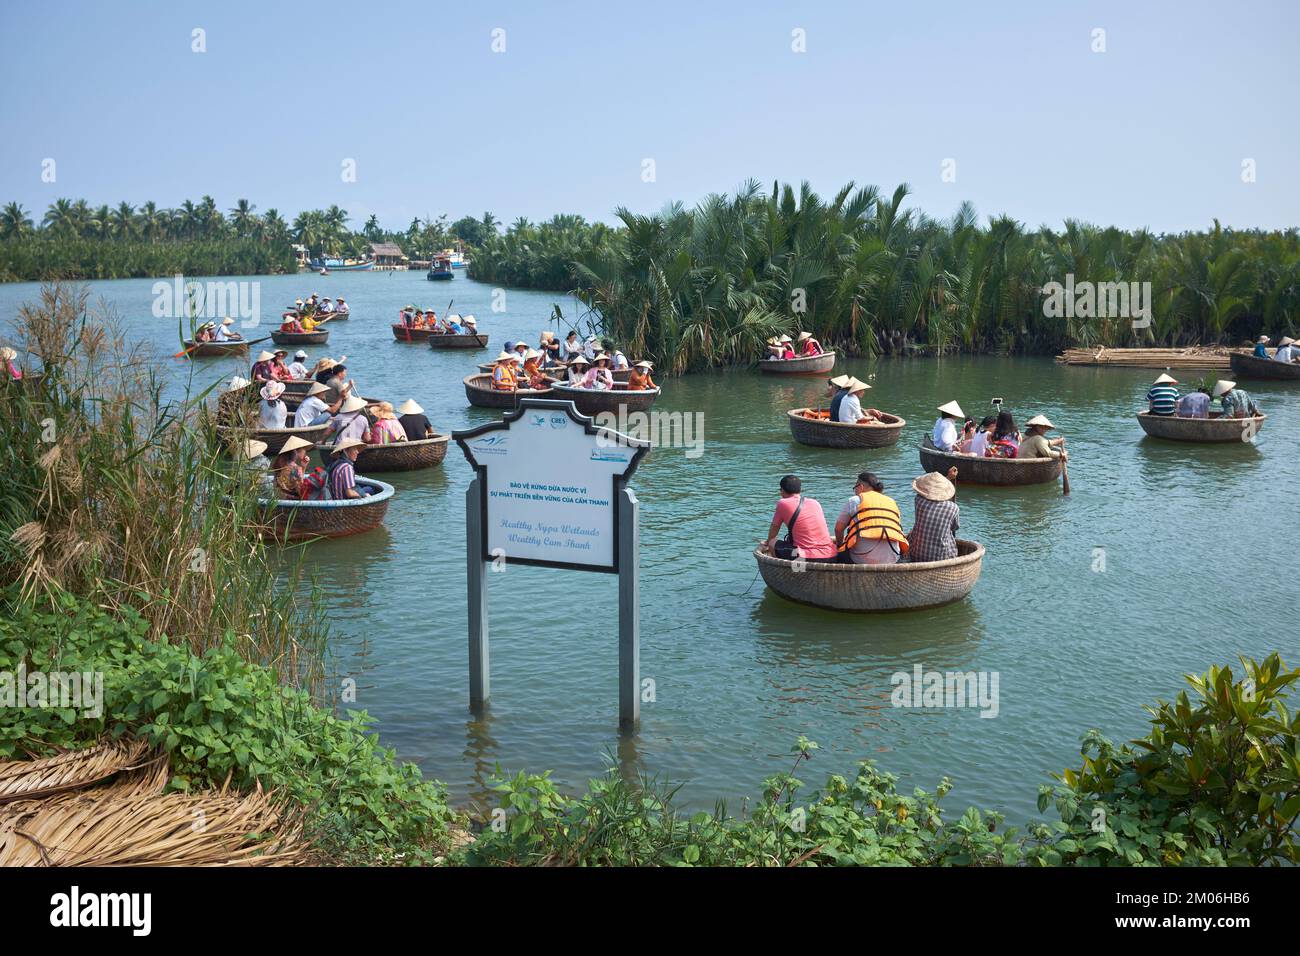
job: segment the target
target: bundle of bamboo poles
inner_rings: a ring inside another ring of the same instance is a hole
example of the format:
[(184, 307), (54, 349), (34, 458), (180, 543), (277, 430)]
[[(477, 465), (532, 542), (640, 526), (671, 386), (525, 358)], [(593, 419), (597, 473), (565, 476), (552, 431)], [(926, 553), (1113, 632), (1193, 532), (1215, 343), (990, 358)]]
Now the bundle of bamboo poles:
[(1230, 355), (1234, 352), (1250, 351), (1222, 346), (1193, 346), (1185, 348), (1069, 348), (1057, 357), (1057, 361), (1069, 365), (1086, 365), (1165, 369), (1228, 369), (1230, 365)]

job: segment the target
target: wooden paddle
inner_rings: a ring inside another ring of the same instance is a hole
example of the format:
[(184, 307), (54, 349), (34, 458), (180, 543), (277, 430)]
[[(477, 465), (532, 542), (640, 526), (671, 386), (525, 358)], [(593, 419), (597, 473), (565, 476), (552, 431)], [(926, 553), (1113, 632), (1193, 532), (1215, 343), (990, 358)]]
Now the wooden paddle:
[[(1067, 463), (1066, 459), (1062, 457), (1062, 482), (1063, 496), (1068, 496), (1071, 492)], [(1065, 451), (1065, 441), (1062, 437), (1061, 450), (1064, 457)]]

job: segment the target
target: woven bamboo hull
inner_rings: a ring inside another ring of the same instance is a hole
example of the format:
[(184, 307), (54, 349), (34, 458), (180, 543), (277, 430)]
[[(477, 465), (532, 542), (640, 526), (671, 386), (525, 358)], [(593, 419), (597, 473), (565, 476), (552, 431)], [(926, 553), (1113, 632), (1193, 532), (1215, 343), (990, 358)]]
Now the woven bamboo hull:
[(370, 496), (362, 499), (319, 501), (287, 501), (261, 499), (273, 535), (281, 540), (296, 541), (324, 537), (340, 537), (370, 531), (382, 524), (394, 491), (393, 486), (373, 479), (357, 476), (355, 484), (375, 489)]
[[(250, 429), (247, 434), (248, 439), (264, 441), (268, 447), (264, 453), (268, 458), (278, 454), (285, 442), (291, 437), (296, 436), (313, 443), (319, 442), (326, 436), (329, 425), (325, 424), (301, 428), (267, 429)], [(219, 430), (229, 439), (233, 438), (234, 429), (222, 425)]]
[(1148, 436), (1169, 440), (1204, 443), (1222, 443), (1247, 441), (1261, 430), (1267, 415), (1255, 417), (1253, 430), (1247, 431), (1248, 419), (1236, 419), (1214, 418), (1201, 419), (1151, 415), (1148, 411), (1137, 414), (1138, 421)]
[(833, 370), (836, 358), (836, 352), (830, 351), (817, 356), (805, 357), (799, 357), (787, 360), (773, 359), (764, 359), (757, 364), (762, 372), (772, 374), (822, 374)]
[(1231, 357), (1231, 370), (1237, 377), (1251, 379), (1286, 380), (1300, 380), (1300, 364), (1278, 362), (1271, 359), (1261, 359), (1251, 355), (1235, 353)]
[(1162, 369), (1229, 369), (1231, 350), (1221, 346), (1196, 346), (1184, 348), (1078, 348), (1066, 349), (1056, 360), (1068, 365), (1083, 365)]
[(308, 378), (306, 379), (294, 379), (282, 380), (285, 387), (285, 391), (282, 398), (290, 396), (298, 396), (300, 400), (306, 396), (311, 387), (315, 383), (314, 379)]
[(414, 441), (403, 441), (380, 445), (368, 445), (360, 450), (355, 467), (368, 473), (407, 471), (431, 468), (442, 463), (447, 451), (449, 436), (439, 435), (433, 438)]
[(624, 385), (616, 383), (614, 390), (597, 390), (576, 388), (558, 384), (551, 389), (550, 397), (572, 401), (580, 413), (590, 416), (594, 416), (603, 412), (618, 413), (620, 408), (626, 408), (627, 412), (646, 411), (660, 395), (661, 389), (657, 388), (648, 390), (628, 391)]
[(189, 357), (207, 358), (243, 354), (248, 353), (249, 345), (248, 341), (228, 342), (208, 342), (195, 344), (192, 340), (184, 340)]
[(491, 374), (480, 373), (466, 377), (463, 381), (466, 397), (471, 406), (495, 409), (515, 409), (520, 398), (546, 398), (553, 397), (552, 389), (520, 389), (513, 391), (501, 391), (491, 388)]
[(481, 349), (487, 346), (489, 339), (488, 334), (464, 335), (442, 334), (435, 334), (428, 337), (429, 347), (433, 349)]
[(906, 421), (896, 416), (884, 414), (881, 423), (851, 424), (809, 419), (802, 414), (810, 409), (789, 410), (788, 417), (792, 436), (797, 442), (816, 447), (839, 448), (877, 448), (891, 446), (897, 443)]
[(329, 335), (329, 329), (300, 333), (296, 333), (276, 331), (271, 333), (271, 338), (276, 344), (286, 346), (320, 345), (327, 343)]
[(1053, 481), (1060, 475), (1061, 465), (1059, 459), (1013, 459), (977, 458), (967, 455), (944, 453), (935, 448), (927, 435), (919, 449), (921, 466), (928, 472), (938, 472), (945, 475), (951, 466), (958, 467), (958, 484), (1001, 485), (1005, 486), (1039, 484)]
[(980, 575), (985, 548), (976, 542), (958, 539), (959, 557), (945, 561), (922, 563), (903, 562), (885, 565), (801, 563), (780, 559), (756, 549), (754, 553), (761, 574), (768, 587), (786, 599), (830, 610), (861, 612), (914, 610), (944, 605), (967, 597)]

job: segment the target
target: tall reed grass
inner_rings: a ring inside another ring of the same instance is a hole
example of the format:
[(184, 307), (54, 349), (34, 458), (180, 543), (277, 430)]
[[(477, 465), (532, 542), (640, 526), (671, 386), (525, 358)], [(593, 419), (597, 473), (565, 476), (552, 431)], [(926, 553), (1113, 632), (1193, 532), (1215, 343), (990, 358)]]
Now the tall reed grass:
[(166, 369), (142, 347), (129, 345), (114, 315), (104, 306), (91, 307), (86, 289), (55, 283), (42, 288), (39, 301), (22, 306), (17, 323), (23, 346), (41, 365), (23, 382), (3, 386), (4, 415), (0, 415), (0, 588), (6, 601), (56, 608), (59, 592), (80, 594), (113, 611), (130, 606), (146, 618), (154, 639), (188, 643), (196, 654), (215, 646), (233, 647), (246, 659), (273, 667), (284, 683), (319, 692), (327, 669), (326, 630), (300, 550), (280, 551), (262, 540), (255, 482), (228, 459), (205, 392), (180, 399), (168, 398)]

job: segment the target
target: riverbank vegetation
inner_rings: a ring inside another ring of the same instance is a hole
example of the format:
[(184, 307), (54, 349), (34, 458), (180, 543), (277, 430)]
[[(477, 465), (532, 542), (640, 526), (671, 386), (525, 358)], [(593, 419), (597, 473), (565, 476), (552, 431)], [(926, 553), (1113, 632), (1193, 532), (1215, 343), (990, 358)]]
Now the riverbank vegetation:
[[(557, 216), (562, 226), (521, 227), (491, 238), (472, 254), (471, 277), (576, 293), (629, 354), (646, 355), (673, 372), (755, 360), (770, 334), (808, 329), (826, 344), (862, 354), (961, 351), (1048, 354), (1070, 346), (1235, 344), (1261, 333), (1286, 334), (1300, 308), (1300, 232), (1231, 231), (1214, 224), (1210, 231), (1159, 236), (1067, 221), (1062, 229), (1030, 228), (1004, 215), (983, 223), (968, 203), (947, 221), (905, 207), (906, 185), (888, 193), (849, 184), (827, 200), (808, 187), (776, 184), (768, 191), (751, 181), (734, 195), (712, 195), (692, 209), (676, 203), (649, 217), (618, 209), (618, 230)], [(1127, 316), (1045, 308), (1045, 286), (1072, 284), (1137, 283)], [(1150, 305), (1150, 327), (1133, 328), (1140, 309)]]
[(189, 275), (244, 275), (289, 273), (299, 267), (294, 245), (302, 246), (308, 256), (365, 257), (372, 242), (397, 242), (412, 258), (426, 258), (459, 239), (472, 245), (495, 233), (499, 222), (488, 212), (480, 219), (467, 216), (449, 224), (447, 216), (415, 218), (404, 231), (384, 231), (373, 214), (360, 229), (350, 229), (348, 212), (335, 205), (319, 210), (304, 210), (288, 223), (274, 207), (260, 213), (246, 198), (224, 213), (210, 195), (196, 202), (187, 200), (175, 208), (163, 208), (151, 201), (137, 207), (127, 202), (93, 207), (84, 200), (57, 199), (39, 221), (20, 203), (10, 202), (0, 208), (0, 281), (103, 279)]

